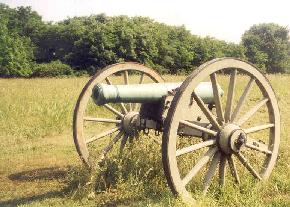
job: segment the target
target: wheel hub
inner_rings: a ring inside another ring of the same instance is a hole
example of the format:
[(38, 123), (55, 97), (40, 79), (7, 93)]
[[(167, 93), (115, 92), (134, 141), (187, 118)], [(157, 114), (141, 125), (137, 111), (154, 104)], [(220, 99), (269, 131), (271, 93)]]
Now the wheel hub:
[(244, 146), (247, 138), (245, 132), (238, 126), (234, 124), (226, 124), (221, 130), (218, 137), (218, 144), (221, 150), (226, 154), (230, 154), (235, 152), (239, 152)]
[(127, 113), (124, 117), (122, 121), (122, 125), (124, 130), (127, 134), (133, 134), (136, 128), (136, 123), (139, 113), (134, 111), (131, 111)]

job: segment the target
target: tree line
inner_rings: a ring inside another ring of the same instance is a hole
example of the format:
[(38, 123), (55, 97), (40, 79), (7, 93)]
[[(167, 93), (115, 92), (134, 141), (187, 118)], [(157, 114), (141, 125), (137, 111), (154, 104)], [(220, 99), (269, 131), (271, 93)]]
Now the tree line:
[(136, 17), (120, 16), (110, 17), (102, 14), (80, 17), (68, 18), (59, 22), (44, 22), (39, 14), (28, 7), (9, 8), (6, 4), (0, 4), (0, 77), (28, 77), (74, 75), (93, 74), (98, 70), (110, 64), (127, 61), (140, 62), (163, 73), (175, 74), (180, 73), (188, 73), (203, 63), (214, 58), (226, 56), (245, 59), (255, 64), (262, 70), (269, 73), (290, 73), (290, 51), (289, 32), (287, 28), (276, 24), (261, 24), (253, 26), (243, 34), (240, 44), (231, 43), (210, 37), (201, 37), (192, 34), (183, 26), (171, 26), (158, 22), (146, 17)]

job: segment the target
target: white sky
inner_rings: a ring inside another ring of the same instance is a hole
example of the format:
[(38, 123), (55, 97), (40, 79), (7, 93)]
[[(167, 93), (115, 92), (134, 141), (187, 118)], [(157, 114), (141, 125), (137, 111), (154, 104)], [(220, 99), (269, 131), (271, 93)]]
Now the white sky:
[(103, 13), (109, 16), (117, 15), (140, 16), (147, 16), (157, 21), (172, 25), (184, 25), (194, 34), (202, 36), (210, 36), (231, 42), (239, 42), (242, 34), (254, 24), (263, 23), (277, 23), (290, 29), (290, 0), (198, 0), (158, 0), (68, 0), (0, 0), (1, 3), (7, 4), (11, 7), (24, 6), (30, 6), (40, 14), (45, 21), (58, 21), (69, 17)]

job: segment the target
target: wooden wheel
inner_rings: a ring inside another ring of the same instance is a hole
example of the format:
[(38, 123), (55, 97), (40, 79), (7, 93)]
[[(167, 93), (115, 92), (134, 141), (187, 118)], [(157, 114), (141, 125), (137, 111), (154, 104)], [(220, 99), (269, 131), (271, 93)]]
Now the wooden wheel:
[(122, 103), (118, 104), (106, 104), (99, 106), (94, 103), (91, 97), (93, 87), (98, 83), (115, 84), (136, 84), (158, 82), (164, 82), (160, 75), (151, 69), (140, 64), (134, 63), (120, 63), (118, 64), (112, 65), (105, 68), (94, 75), (88, 82), (83, 89), (79, 97), (74, 111), (73, 128), (73, 135), (76, 148), (80, 157), (85, 164), (90, 167), (94, 163), (98, 163), (112, 148), (117, 141), (121, 139), (121, 148), (123, 148), (129, 136), (128, 129), (124, 128), (125, 120), (129, 119), (138, 112), (140, 105), (131, 103), (126, 104)]
[[(209, 186), (218, 184), (222, 186), (227, 184), (244, 182), (249, 179), (255, 178), (259, 180), (267, 179), (271, 172), (277, 159), (280, 136), (280, 118), (278, 105), (274, 92), (265, 76), (249, 63), (233, 58), (221, 58), (203, 64), (186, 79), (174, 97), (165, 122), (162, 147), (163, 166), (168, 183), (173, 192), (185, 199), (192, 199), (194, 193), (201, 192), (205, 193), (210, 190)], [(202, 81), (211, 81), (213, 90), (215, 108), (211, 111), (194, 92), (195, 87)], [(190, 109), (190, 104), (195, 104), (205, 116), (209, 127), (200, 126), (188, 118), (188, 114), (193, 113)], [(179, 136), (177, 132), (180, 124), (184, 125), (207, 134), (206, 138), (187, 136)], [(219, 84), (225, 93), (221, 96), (218, 89)]]

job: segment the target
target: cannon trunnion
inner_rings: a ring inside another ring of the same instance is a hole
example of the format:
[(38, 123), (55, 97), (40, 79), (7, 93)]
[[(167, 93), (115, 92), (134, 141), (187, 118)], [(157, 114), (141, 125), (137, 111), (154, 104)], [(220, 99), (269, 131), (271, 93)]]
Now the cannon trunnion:
[(162, 77), (152, 69), (137, 63), (121, 63), (109, 66), (96, 73), (84, 87), (79, 97), (74, 111), (73, 130), (73, 136), (77, 151), (84, 164), (94, 170), (98, 169), (99, 164), (116, 145), (120, 148), (120, 152), (126, 149), (126, 144), (128, 139), (138, 135), (146, 136), (151, 128), (156, 133), (149, 136), (156, 141), (158, 135), (162, 133), (162, 159), (165, 176), (172, 192), (181, 197), (185, 202), (194, 200), (197, 188), (205, 194), (211, 189), (211, 182), (218, 182), (220, 186), (225, 186), (226, 180), (230, 179), (239, 184), (248, 178), (253, 177), (258, 180), (264, 180), (268, 178), (274, 167), (277, 158), (280, 139), (280, 117), (277, 101), (273, 90), (265, 76), (251, 64), (235, 58), (219, 58), (205, 63), (195, 70), (183, 82), (175, 83), (165, 83)]

